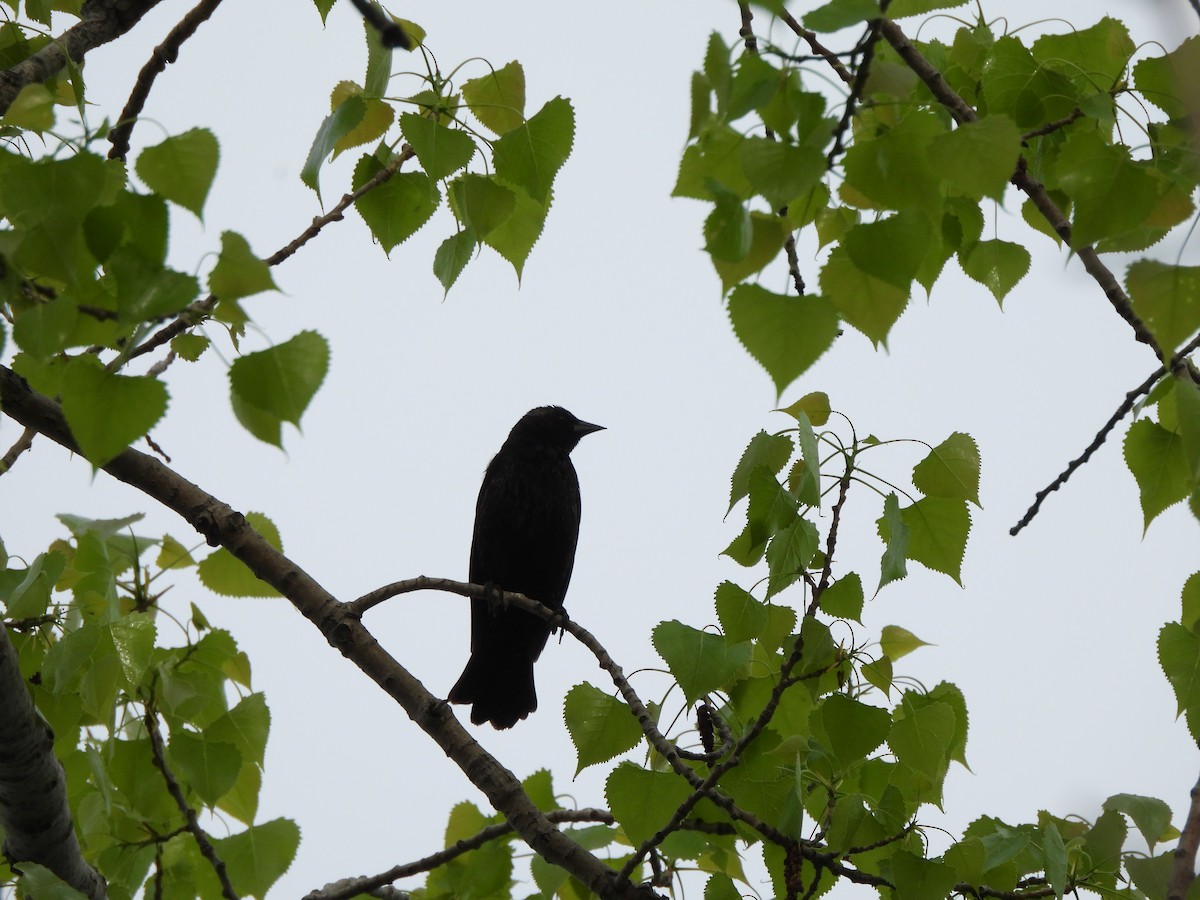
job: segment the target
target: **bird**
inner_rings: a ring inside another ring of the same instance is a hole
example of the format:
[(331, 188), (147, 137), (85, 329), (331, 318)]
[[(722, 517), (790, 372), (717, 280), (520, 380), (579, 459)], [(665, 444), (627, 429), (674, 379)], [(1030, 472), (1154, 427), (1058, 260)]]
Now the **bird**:
[[(554, 610), (562, 610), (574, 564), (581, 514), (579, 482), (569, 455), (583, 437), (605, 428), (582, 420), (558, 405), (531, 409), (517, 422), (485, 472), (477, 500), (469, 568), (470, 581), (494, 591), (521, 593)], [(550, 624), (528, 612), (505, 606), (490, 597), (471, 599), (471, 642), (468, 663), (447, 697), (451, 703), (470, 704), (472, 724), (490, 723), (497, 729), (509, 729), (538, 708), (533, 668), (551, 632)]]

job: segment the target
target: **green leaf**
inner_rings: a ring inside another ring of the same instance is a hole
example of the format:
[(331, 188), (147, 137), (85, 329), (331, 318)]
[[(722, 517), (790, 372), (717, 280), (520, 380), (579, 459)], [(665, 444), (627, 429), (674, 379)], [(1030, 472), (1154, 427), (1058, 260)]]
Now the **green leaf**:
[(244, 237), (234, 231), (224, 231), (221, 236), (222, 249), (216, 265), (209, 276), (209, 290), (223, 301), (235, 300), (267, 290), (277, 290), (267, 263), (255, 255)]
[(980, 507), (979, 496), (980, 458), (977, 443), (966, 433), (955, 432), (931, 451), (913, 470), (913, 485), (927, 496), (966, 500)]
[(156, 379), (144, 376), (124, 376), (111, 373), (93, 356), (81, 356), (72, 359), (68, 364), (63, 382), (62, 400), (63, 412), (75, 440), (84, 456), (96, 467), (103, 466), (135, 440), (143, 436), (160, 420), (167, 408), (168, 398), (166, 387)]
[(1141, 896), (1152, 897), (1167, 897), (1175, 866), (1175, 855), (1172, 850), (1153, 858), (1137, 857), (1131, 854), (1124, 856), (1123, 863), (1135, 888), (1139, 891)]
[(426, 174), (432, 179), (441, 180), (469, 163), (476, 150), (475, 141), (464, 131), (447, 127), (430, 118), (413, 113), (407, 113), (400, 116), (400, 126), (405, 138), (412, 147)]
[(691, 795), (691, 789), (687, 782), (673, 773), (649, 771), (629, 762), (623, 762), (616, 767), (606, 780), (605, 793), (611, 812), (633, 845), (638, 846), (669, 821), (674, 812)]
[(750, 658), (751, 645), (745, 642), (730, 644), (724, 637), (695, 629), (676, 620), (661, 623), (654, 629), (652, 639), (655, 649), (667, 664), (682, 690), (689, 705), (707, 693), (724, 687)]
[(938, 701), (919, 708), (914, 708), (903, 703), (896, 710), (897, 717), (888, 736), (888, 742), (898, 761), (927, 779), (934, 785), (940, 785), (948, 766), (950, 747), (955, 735), (956, 716), (950, 704)]
[(1042, 829), (1042, 846), (1044, 857), (1044, 869), (1047, 880), (1054, 891), (1056, 897), (1060, 900), (1063, 896), (1066, 888), (1068, 875), (1068, 856), (1063, 839), (1056, 825), (1052, 822), (1047, 822)]
[(363, 88), (353, 82), (343, 81), (336, 85), (331, 95), (331, 111), (336, 112), (349, 97), (356, 97), (362, 101), (362, 114), (353, 127), (336, 139), (333, 145), (332, 158), (336, 159), (342, 152), (377, 140), (385, 134), (394, 120), (395, 112), (391, 105), (378, 97), (364, 95)]
[(232, 398), (235, 413), (246, 428), (261, 440), (281, 447), (281, 422), (289, 422), (298, 427), (300, 420), (328, 371), (329, 349), (326, 340), (316, 332), (306, 331), (298, 334), (288, 341), (265, 350), (245, 355), (235, 360), (229, 371)]
[(990, 114), (1003, 114), (1011, 118), (1019, 129), (1032, 129), (1065, 117), (1071, 113), (1076, 104), (1076, 91), (1068, 78), (1052, 68), (1041, 64), (1016, 37), (1006, 35), (996, 40), (991, 48), (981, 74), (981, 89)]
[(473, 115), (486, 127), (498, 135), (502, 135), (524, 123), (525, 91), (525, 79), (522, 66), (514, 60), (500, 69), (495, 69), (489, 74), (463, 83), (462, 95)]
[(154, 192), (187, 209), (202, 219), (203, 208), (214, 178), (218, 162), (219, 151), (216, 137), (208, 129), (196, 128), (175, 136), (142, 151), (136, 163), (137, 174)]
[(227, 743), (208, 740), (189, 732), (178, 730), (172, 734), (169, 747), (169, 759), (172, 766), (207, 806), (211, 807), (234, 786), (242, 761), (241, 755), (234, 746)]
[(1127, 66), (1136, 49), (1124, 24), (1106, 15), (1095, 24), (1085, 29), (1074, 29), (1063, 34), (1042, 35), (1033, 43), (1033, 55), (1045, 63), (1052, 63), (1064, 71), (1078, 71), (1078, 79), (1088, 86), (1106, 92), (1115, 86), (1124, 74)]
[(766, 597), (770, 598), (798, 580), (811, 563), (818, 548), (819, 538), (815, 525), (803, 518), (796, 518), (772, 537), (766, 552), (770, 575)]
[(907, 577), (906, 562), (908, 557), (909, 529), (901, 513), (897, 496), (890, 492), (884, 502), (884, 514), (879, 523), (879, 532), (885, 543), (885, 549), (881, 562), (881, 577), (877, 591), (890, 582)]
[(1185, 583), (1181, 593), (1182, 606), (1181, 625), (1193, 631), (1197, 631), (1200, 624), (1200, 572), (1191, 574)]
[(1107, 811), (1114, 810), (1130, 817), (1146, 841), (1152, 853), (1156, 844), (1177, 837), (1179, 833), (1171, 827), (1171, 809), (1166, 803), (1156, 798), (1122, 793), (1111, 796), (1105, 801), (1102, 808)]
[(513, 214), (482, 239), (484, 243), (493, 248), (512, 265), (519, 279), (523, 271), (524, 264), (543, 229), (551, 201), (540, 203), (522, 191), (514, 191), (516, 202)]
[(881, 635), (881, 648), (884, 656), (893, 661), (897, 661), (922, 646), (929, 646), (928, 642), (923, 641), (913, 634), (900, 626), (890, 625), (883, 627)]
[(205, 336), (192, 333), (185, 333), (176, 336), (171, 342), (171, 349), (180, 357), (190, 362), (195, 362), (210, 346), (210, 340)]
[(1128, 148), (1107, 143), (1093, 130), (1070, 130), (1067, 140), (1059, 151), (1055, 166), (1056, 177), (1050, 185), (1065, 192), (1074, 203), (1071, 243), (1074, 248), (1085, 247), (1103, 239), (1117, 237), (1143, 224), (1159, 202), (1159, 188), (1148, 169), (1132, 160)]
[[(354, 201), (355, 207), (387, 254), (422, 227), (434, 213), (441, 201), (441, 195), (435, 184), (424, 172), (396, 173)], [(384, 166), (372, 155), (364, 155), (356, 166), (352, 182), (356, 191), (383, 170)]]
[(785, 466), (793, 451), (793, 443), (787, 435), (771, 435), (764, 431), (759, 431), (751, 440), (744, 451), (731, 478), (730, 500), (727, 512), (732, 510), (738, 501), (749, 493), (751, 475), (759, 466), (764, 466), (772, 473), (777, 475)]
[(931, 247), (932, 229), (929, 219), (921, 212), (903, 211), (877, 221), (854, 225), (843, 237), (843, 246), (853, 264), (859, 271), (882, 281), (907, 293)]
[(715, 199), (714, 208), (704, 222), (705, 250), (715, 262), (730, 264), (741, 263), (748, 255), (752, 245), (753, 227), (749, 211), (738, 196), (714, 182), (711, 189)]
[[(891, 877), (894, 884), (896, 900), (941, 900), (951, 894), (959, 878), (955, 868), (941, 862), (929, 861), (906, 850), (897, 850), (890, 858)], [(920, 0), (910, 0), (909, 4), (897, 1), (897, 6), (910, 6)], [(891, 13), (895, 17), (901, 13)]]
[(751, 594), (729, 581), (724, 581), (717, 587), (715, 595), (715, 605), (718, 617), (727, 641), (737, 643), (753, 640), (759, 636), (767, 626), (769, 616), (767, 607), (754, 598)]
[(813, 189), (824, 177), (827, 166), (825, 158), (818, 148), (808, 145), (795, 146), (767, 138), (748, 137), (739, 146), (740, 163), (749, 182), (757, 193), (764, 197), (773, 209), (779, 209)]
[(150, 664), (156, 633), (156, 628), (152, 617), (145, 613), (131, 613), (108, 625), (108, 636), (112, 643), (126, 689), (132, 692), (140, 685)]
[(817, 32), (833, 32), (878, 17), (879, 13), (879, 4), (874, 0), (831, 0), (825, 4), (803, 15), (803, 23), (810, 29)]
[(805, 395), (789, 406), (776, 411), (784, 412), (798, 419), (801, 413), (805, 414), (812, 426), (820, 427), (827, 424), (831, 411), (829, 396), (823, 392), (812, 392)]
[(258, 825), (252, 826), (245, 831), (227, 838), (213, 840), (217, 855), (225, 863), (231, 883), (240, 896), (250, 895), (262, 899), (272, 885), (287, 871), (294, 859), (300, 838), (299, 828), (291, 820), (280, 818)]
[(822, 610), (833, 617), (860, 621), (864, 602), (864, 594), (860, 576), (855, 573), (849, 573), (830, 585), (821, 595), (820, 604)]
[(366, 101), (362, 96), (353, 94), (346, 97), (340, 105), (328, 116), (324, 119), (318, 130), (300, 174), (301, 181), (316, 192), (320, 200), (319, 172), (325, 161), (330, 157), (339, 141), (352, 131), (364, 117), (366, 109)]
[(755, 211), (749, 211), (749, 244), (743, 257), (737, 260), (724, 260), (710, 252), (709, 257), (722, 283), (723, 293), (759, 272), (778, 255), (786, 240), (788, 232), (785, 221), (778, 216)]
[[(201, 581), (208, 589), (222, 596), (243, 597), (274, 597), (279, 595), (275, 589), (252, 573), (245, 564), (235, 557), (226, 548), (220, 547), (199, 563), (197, 571)], [(282, 545), (278, 531), (273, 522), (263, 514), (251, 512), (246, 514), (247, 523), (273, 547), (282, 552)]]
[(45, 360), (66, 349), (71, 343), (71, 338), (79, 317), (77, 306), (69, 295), (56, 297), (44, 302), (38, 302), (16, 313), (13, 329), (13, 337), (20, 348), (37, 360)]
[(473, 174), (465, 174), (449, 184), (449, 196), (453, 209), (465, 228), (470, 230), (477, 237), (486, 237), (513, 214), (516, 204), (516, 193), (492, 177)]
[(5, 601), (6, 616), (11, 619), (32, 618), (43, 615), (47, 610), (54, 587), (65, 567), (66, 559), (61, 552), (40, 553), (29, 566), (21, 580), (9, 591)]
[(1133, 69), (1134, 81), (1139, 93), (1174, 119), (1183, 119), (1196, 114), (1195, 73), (1200, 65), (1200, 38), (1194, 35), (1188, 37), (1174, 50), (1159, 57), (1151, 57), (1140, 61)]
[(1177, 266), (1145, 259), (1130, 264), (1126, 276), (1126, 284), (1134, 310), (1154, 335), (1161, 349), (1171, 355), (1200, 325), (1200, 267)]
[(642, 737), (641, 726), (623, 701), (587, 683), (581, 683), (572, 688), (566, 696), (564, 703), (564, 718), (573, 743), (577, 751), (576, 776), (588, 766), (608, 761), (638, 745)]
[(765, 368), (775, 384), (778, 395), (817, 360), (832, 344), (838, 333), (838, 318), (830, 301), (821, 297), (792, 297), (774, 294), (756, 285), (742, 285), (734, 289), (729, 300), (729, 315), (736, 335), (748, 352)]
[(442, 242), (435, 254), (433, 268), (434, 273), (447, 293), (465, 268), (478, 245), (475, 234), (471, 229), (464, 229)]
[(846, 769), (862, 761), (886, 740), (892, 725), (891, 715), (885, 709), (861, 703), (842, 694), (837, 693), (827, 696), (813, 714), (814, 733), (821, 738), (831, 752), (841, 768)]
[(223, 742), (236, 748), (241, 757), (246, 763), (259, 766), (263, 765), (270, 724), (270, 715), (263, 693), (254, 693), (242, 698), (235, 707), (209, 725), (204, 734), (207, 741)]
[[(961, 586), (961, 567), (971, 523), (966, 501), (931, 497), (926, 497), (900, 511), (908, 532), (908, 558), (921, 563), (931, 569), (948, 575)], [(886, 527), (886, 521), (881, 519), (880, 528)]]
[(888, 334), (906, 307), (909, 297), (909, 290), (865, 272), (857, 266), (844, 245), (834, 248), (820, 274), (821, 288), (844, 320), (868, 337), (874, 344), (886, 346)]
[(959, 252), (960, 265), (968, 276), (989, 289), (998, 302), (1002, 302), (1004, 298), (1029, 271), (1031, 258), (1027, 249), (1020, 245), (998, 239), (990, 239), (972, 244), (967, 250)]
[(934, 221), (939, 221), (943, 205), (941, 177), (929, 159), (928, 146), (934, 137), (946, 132), (946, 126), (932, 113), (910, 113), (895, 127), (873, 138), (855, 140), (844, 157), (845, 182), (842, 189), (843, 200), (852, 196), (854, 205), (882, 209), (922, 211)]
[(52, 128), (55, 120), (54, 107), (54, 96), (43, 83), (31, 83), (23, 86), (5, 111), (2, 121), (5, 125), (40, 133)]
[(933, 138), (929, 146), (930, 159), (951, 185), (973, 200), (979, 200), (986, 196), (1001, 201), (1010, 178), (1014, 175), (1021, 150), (1022, 133), (1013, 121), (1003, 114), (994, 114), (974, 122), (963, 123), (953, 131)]
[(20, 866), (20, 877), (17, 883), (20, 888), (20, 897), (36, 897), (42, 900), (87, 900), (87, 896), (69, 885), (48, 868), (36, 863), (23, 862)]
[(196, 298), (199, 292), (199, 284), (196, 278), (149, 261), (134, 250), (122, 247), (111, 255), (105, 267), (116, 283), (116, 296), (118, 317), (124, 323), (134, 323), (157, 320), (178, 313)]
[(533, 200), (543, 204), (548, 203), (554, 178), (570, 153), (574, 136), (574, 113), (569, 101), (560, 96), (546, 103), (534, 116), (504, 133), (493, 145), (493, 157), (497, 177), (523, 188)]
[(1177, 715), (1186, 713), (1188, 728), (1193, 739), (1200, 741), (1200, 636), (1178, 623), (1168, 623), (1159, 631), (1158, 646), (1158, 657), (1160, 665), (1173, 689), (1177, 700)]
[(1138, 484), (1145, 529), (1164, 510), (1189, 496), (1194, 488), (1182, 439), (1179, 435), (1146, 418), (1132, 423), (1124, 443), (1124, 455), (1126, 463)]

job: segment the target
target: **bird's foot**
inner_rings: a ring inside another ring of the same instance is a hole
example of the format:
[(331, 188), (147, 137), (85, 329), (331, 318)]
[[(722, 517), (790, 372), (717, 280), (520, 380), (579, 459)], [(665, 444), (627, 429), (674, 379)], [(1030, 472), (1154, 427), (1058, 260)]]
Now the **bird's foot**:
[(557, 633), (560, 644), (564, 631), (564, 624), (571, 620), (565, 608), (559, 608), (556, 612), (553, 618), (548, 621), (551, 634)]
[(483, 586), (485, 591), (485, 600), (488, 610), (490, 616), (495, 617), (506, 611), (509, 605), (503, 590), (495, 583), (491, 581), (487, 581)]

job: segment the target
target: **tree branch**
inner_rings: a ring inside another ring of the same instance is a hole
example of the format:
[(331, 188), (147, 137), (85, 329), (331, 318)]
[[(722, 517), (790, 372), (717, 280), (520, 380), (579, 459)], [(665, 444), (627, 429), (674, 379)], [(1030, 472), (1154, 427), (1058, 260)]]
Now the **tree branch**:
[(6, 474), (18, 458), (32, 446), (33, 439), (37, 432), (32, 429), (26, 428), (21, 435), (0, 460), (0, 475)]
[[(465, 730), (445, 702), (429, 692), (422, 683), (380, 646), (355, 615), (298, 565), (273, 547), (249, 525), (243, 515), (151, 457), (129, 448), (102, 467), (108, 474), (134, 487), (181, 516), (213, 546), (222, 545), (265, 582), (280, 592), (323, 634), (324, 638), (395, 700), (504, 816), (528, 845), (542, 857), (574, 874), (587, 888), (605, 898), (655, 898), (654, 891), (622, 880), (603, 861), (561, 833), (529, 799), (516, 776), (485, 750)], [(4, 414), (74, 452), (79, 453), (57, 403), (31, 389), (24, 380), (7, 368), (0, 365), (0, 406)]]
[(1190, 791), (1191, 802), (1185, 825), (1173, 854), (1172, 870), (1167, 890), (1167, 900), (1184, 900), (1195, 878), (1195, 870), (1197, 851), (1200, 846), (1200, 780)]
[[(442, 850), (413, 862), (399, 865), (376, 875), (344, 879), (304, 895), (303, 900), (345, 900), (389, 884), (397, 880), (434, 869), (465, 853), (479, 848), (491, 841), (514, 832), (512, 825), (506, 822), (488, 826), (469, 838), (465, 838)], [(578, 810), (555, 810), (546, 812), (546, 818), (555, 824), (579, 822), (596, 822), (612, 825), (614, 821), (612, 814), (605, 810), (591, 808)]]
[(221, 0), (203, 0), (186, 14), (168, 34), (165, 40), (154, 49), (149, 60), (140, 71), (132, 91), (114, 127), (108, 136), (111, 147), (107, 157), (111, 159), (125, 159), (130, 147), (130, 135), (145, 104), (156, 77), (177, 60), (180, 48), (215, 11)]
[(102, 877), (84, 858), (76, 836), (68, 804), (64, 771), (53, 752), (54, 735), (47, 723), (37, 714), (18, 664), (17, 655), (4, 626), (0, 622), (0, 826), (6, 834), (2, 853), (13, 863), (29, 862), (42, 865), (76, 890), (94, 900), (106, 898), (106, 884)]
[(82, 61), (86, 53), (125, 34), (151, 9), (161, 0), (87, 0), (82, 5), (80, 21), (46, 46), (19, 63), (0, 73), (0, 115), (5, 113), (22, 88), (29, 84), (44, 82), (64, 68), (69, 59), (78, 62)]
[[(325, 226), (344, 217), (345, 210), (355, 201), (396, 174), (404, 162), (414, 157), (415, 153), (406, 143), (399, 154), (357, 190), (344, 194), (337, 204), (326, 214), (313, 219), (312, 223), (292, 241), (264, 260), (268, 266), (276, 266), (294, 254), (305, 244), (318, 235)], [(215, 295), (210, 294), (204, 299), (191, 304), (176, 316), (174, 320), (131, 350), (123, 358), (124, 362), (153, 351), (207, 317), (218, 301)]]
[(187, 830), (195, 840), (201, 853), (213, 868), (222, 887), (222, 896), (229, 900), (240, 900), (239, 896), (234, 890), (230, 882), (224, 861), (220, 858), (204, 830), (199, 824), (197, 814), (193, 808), (188, 804), (183, 792), (168, 766), (165, 757), (163, 739), (157, 723), (157, 715), (152, 703), (147, 703), (143, 720), (149, 737), (154, 764), (159, 770), (165, 780), (168, 791), (185, 820)]
[[(977, 113), (949, 85), (941, 74), (913, 45), (898, 24), (889, 19), (882, 19), (879, 30), (902, 59), (921, 79), (934, 95), (960, 124), (978, 121)], [(1073, 247), (1087, 271), (1100, 286), (1116, 312), (1131, 326), (1138, 341), (1147, 344), (1163, 364), (1167, 363), (1167, 356), (1132, 308), (1130, 301), (1115, 276), (1100, 259), (1094, 247)], [(1062, 239), (1071, 247), (1071, 228), (1069, 222), (1039, 181), (1028, 173), (1025, 161), (1022, 156), (1010, 181), (1026, 194)]]
[[(1033, 520), (1047, 496), (1062, 487), (1075, 471), (1088, 461), (1104, 442), (1109, 434), (1123, 417), (1129, 413), (1139, 398), (1149, 392), (1159, 380), (1167, 374), (1168, 368), (1161, 366), (1140, 385), (1127, 393), (1122, 403), (1096, 435), (1080, 456), (1070, 462), (1064, 471), (1050, 484), (1036, 494), (1034, 502), (1019, 522), (1010, 529), (1010, 535), (1015, 536)], [(1175, 354), (1171, 361), (1171, 371), (1175, 371), (1188, 355), (1200, 347), (1200, 334)]]

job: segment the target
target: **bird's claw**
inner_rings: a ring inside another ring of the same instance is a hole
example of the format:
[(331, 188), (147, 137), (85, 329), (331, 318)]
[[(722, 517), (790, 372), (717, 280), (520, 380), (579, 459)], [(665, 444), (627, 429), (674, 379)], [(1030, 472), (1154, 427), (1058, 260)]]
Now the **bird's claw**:
[(503, 590), (493, 582), (489, 581), (484, 584), (485, 597), (484, 597), (488, 610), (490, 616), (494, 617), (498, 616), (507, 610), (509, 605)]

